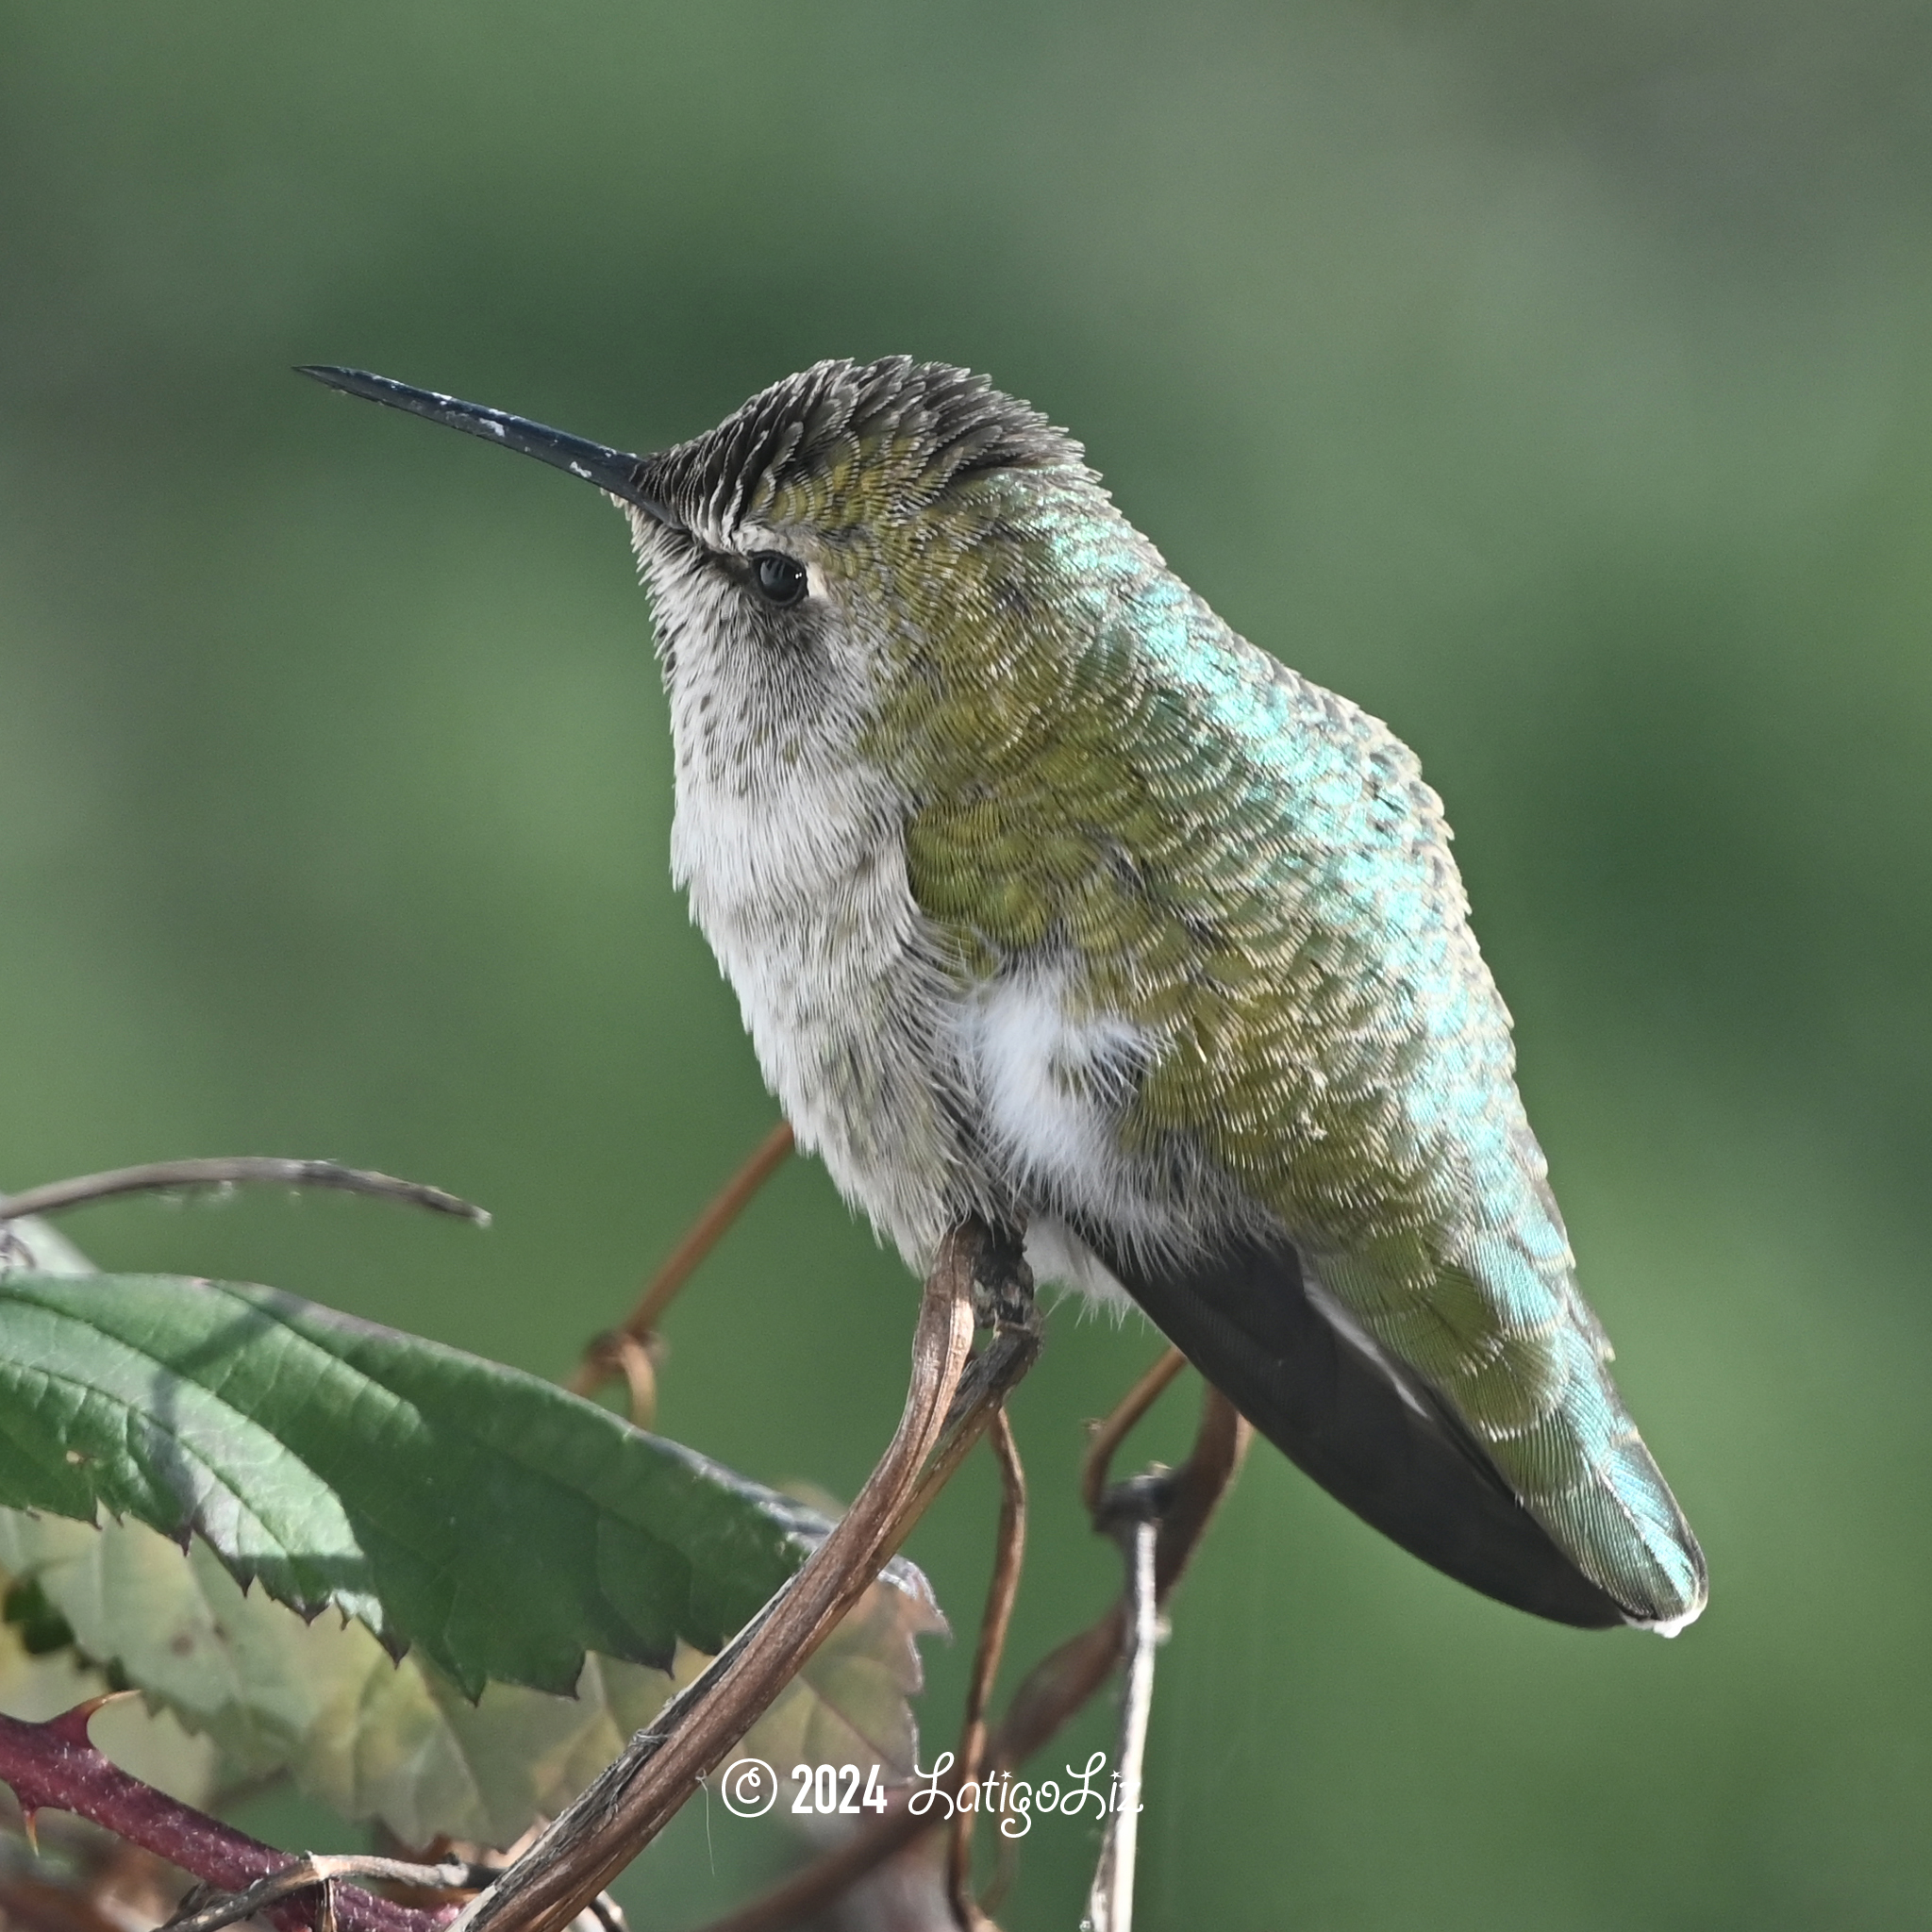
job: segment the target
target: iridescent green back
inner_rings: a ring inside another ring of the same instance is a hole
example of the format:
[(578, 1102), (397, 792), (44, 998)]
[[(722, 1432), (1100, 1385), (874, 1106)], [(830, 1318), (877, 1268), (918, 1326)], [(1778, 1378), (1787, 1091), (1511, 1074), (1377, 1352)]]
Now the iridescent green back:
[(1439, 806), (1409, 751), (1378, 723), (1243, 642), (1167, 570), (1083, 473), (1065, 469), (979, 476), (935, 506), (914, 558), (876, 553), (911, 540), (887, 524), (858, 532), (854, 571), (906, 588), (898, 665), (869, 748), (902, 778), (916, 808), (908, 831), (912, 891), (971, 981), (1044, 949), (1075, 962), (1076, 998), (1157, 1034), (1162, 1044), (1129, 1100), (1122, 1132), (1150, 1175), (1216, 1173), (1286, 1227), (1325, 1287), (1378, 1345), (1437, 1390), (1518, 1495), (1580, 1568), (1641, 1620), (1674, 1622), (1701, 1605), (1704, 1574), (1694, 1541), (1607, 1375), (1607, 1344), (1574, 1286), (1573, 1256), (1513, 1081), (1508, 1017), (1475, 945)]

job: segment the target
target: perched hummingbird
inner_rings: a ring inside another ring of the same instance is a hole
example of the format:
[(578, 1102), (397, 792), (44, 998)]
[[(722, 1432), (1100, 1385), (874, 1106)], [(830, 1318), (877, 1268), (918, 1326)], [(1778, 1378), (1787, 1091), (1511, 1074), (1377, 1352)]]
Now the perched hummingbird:
[(1451, 1575), (1513, 1606), (1572, 1624), (1680, 1629), (1706, 1603), (1704, 1557), (1608, 1377), (1609, 1343), (1575, 1285), (1574, 1257), (1514, 1081), (1509, 1019), (1474, 938), (1439, 799), (1387, 727), (1235, 635), (1114, 506), (1076, 443), (1032, 408), (959, 368), (898, 358), (824, 361), (760, 392), (709, 433), (642, 458), (360, 371), (308, 369), (324, 383), (506, 444), (592, 482), (624, 509), (652, 604), (675, 749), (673, 872), (736, 991), (766, 1080), (841, 1189), (923, 1274), (947, 1230), (970, 1214), (1012, 1236), (1039, 1278), (1132, 1301), (1290, 1457), (1370, 1524)]

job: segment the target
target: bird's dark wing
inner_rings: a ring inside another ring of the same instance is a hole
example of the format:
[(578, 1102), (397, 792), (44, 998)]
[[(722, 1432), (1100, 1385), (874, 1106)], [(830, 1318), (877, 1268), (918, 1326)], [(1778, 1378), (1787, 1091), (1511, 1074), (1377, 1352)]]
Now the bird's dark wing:
[(1189, 1268), (1145, 1266), (1087, 1229), (1088, 1242), (1157, 1325), (1263, 1435), (1336, 1498), (1393, 1541), (1451, 1576), (1510, 1606), (1568, 1624), (1607, 1628), (1631, 1620), (1616, 1601), (1585, 1575), (1515, 1496), (1462, 1424), (1420, 1381), (1405, 1378), (1329, 1316), (1309, 1291), (1295, 1250), (1245, 1244)]

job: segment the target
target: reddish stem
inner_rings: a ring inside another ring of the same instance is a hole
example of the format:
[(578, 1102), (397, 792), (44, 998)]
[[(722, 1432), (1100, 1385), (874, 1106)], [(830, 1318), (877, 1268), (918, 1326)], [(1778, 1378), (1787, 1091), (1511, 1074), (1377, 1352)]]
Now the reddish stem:
[[(44, 1724), (0, 1717), (0, 1780), (11, 1787), (29, 1826), (38, 1809), (58, 1809), (84, 1817), (225, 1892), (237, 1892), (291, 1863), (291, 1855), (236, 1830), (140, 1781), (111, 1763), (89, 1740), (87, 1724), (103, 1700), (91, 1700)], [(341, 1932), (438, 1932), (457, 1915), (455, 1907), (426, 1911), (408, 1909), (351, 1885), (335, 1886), (335, 1915)], [(292, 1901), (271, 1908), (268, 1914), (288, 1932), (312, 1924), (314, 1908)]]

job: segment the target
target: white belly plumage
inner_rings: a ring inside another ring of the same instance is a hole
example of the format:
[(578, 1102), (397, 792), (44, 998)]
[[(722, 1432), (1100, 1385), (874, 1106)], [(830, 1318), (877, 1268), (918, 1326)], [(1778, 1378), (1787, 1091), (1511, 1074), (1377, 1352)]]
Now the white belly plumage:
[(1103, 1302), (1125, 1305), (1125, 1293), (1064, 1224), (1070, 1215), (1158, 1247), (1174, 1241), (1170, 1212), (1138, 1190), (1113, 1133), (1117, 1095), (1152, 1044), (1125, 1020), (1071, 1016), (1064, 971), (1036, 962), (961, 993), (937, 959), (908, 882), (895, 800), (861, 769), (836, 783), (820, 776), (739, 790), (681, 772), (672, 845), (674, 874), (737, 996), (762, 1071), (805, 1147), (820, 1155), (839, 1190), (922, 1271), (953, 1220), (970, 1208), (1027, 1212), (1027, 1257), (1041, 1282), (1060, 1282)]

